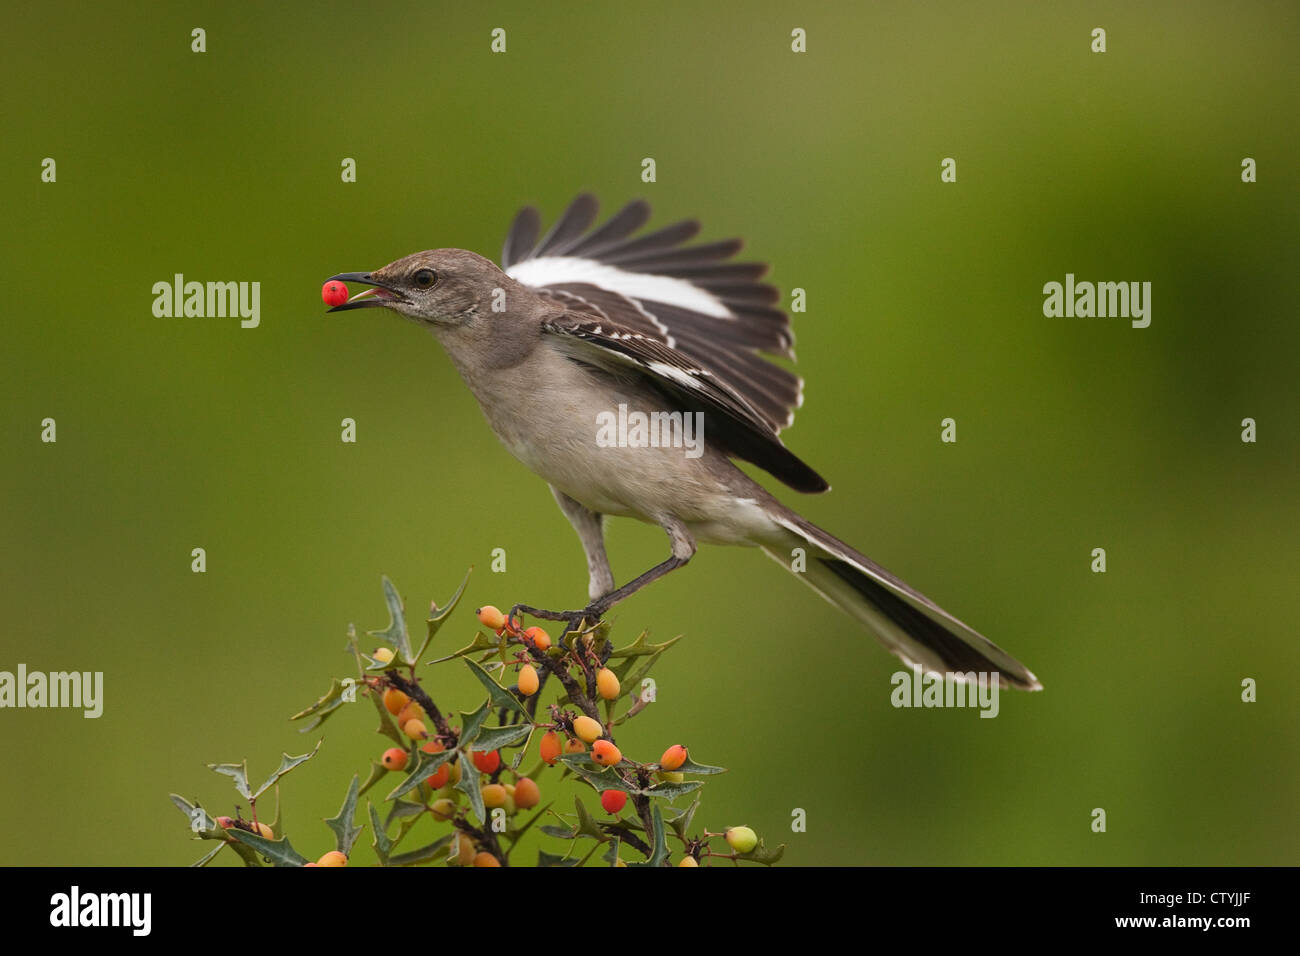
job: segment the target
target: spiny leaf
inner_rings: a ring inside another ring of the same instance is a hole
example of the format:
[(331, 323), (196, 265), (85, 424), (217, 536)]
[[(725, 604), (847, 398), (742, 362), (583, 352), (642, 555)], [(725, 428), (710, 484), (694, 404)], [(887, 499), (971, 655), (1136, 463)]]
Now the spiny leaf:
[(575, 773), (592, 784), (598, 790), (616, 789), (631, 793), (633, 789), (627, 785), (613, 768), (592, 769), (598, 766), (593, 763), (588, 755), (584, 753), (562, 755), (557, 759)]
[(395, 800), (410, 792), (422, 783), (442, 766), (456, 755), (457, 751), (453, 750), (430, 753), (421, 750), (417, 751), (418, 759), (416, 765), (408, 774), (406, 778), (386, 796), (384, 800)]
[(533, 727), (529, 724), (521, 724), (502, 727), (485, 727), (480, 730), (475, 740), (475, 749), (480, 751), (487, 752), (511, 745), (528, 737)]
[(210, 851), (201, 858), (190, 865), (191, 868), (203, 868), (227, 845), (224, 841), (219, 843)]
[(770, 866), (781, 860), (786, 844), (780, 844), (774, 849), (770, 849), (765, 846), (764, 841), (760, 838), (758, 845), (755, 849), (745, 854), (737, 854), (736, 859), (756, 862)]
[(693, 792), (703, 787), (703, 783), (699, 781), (689, 781), (680, 783), (661, 783), (648, 789), (639, 789), (633, 792), (655, 798), (674, 799), (679, 796)]
[(345, 694), (348, 688), (355, 688), (355, 682), (347, 684), (335, 677), (332, 682), (330, 687), (324, 695), (308, 707), (293, 715), (289, 719), (294, 721), (317, 714), (320, 718), (303, 732), (315, 728), (345, 702)]
[(343, 803), (337, 815), (324, 821), (336, 834), (336, 850), (350, 857), (356, 839), (362, 831), (362, 826), (353, 826), (360, 782), (359, 776), (354, 774)]
[(481, 650), (498, 650), (502, 643), (501, 639), (488, 637), (479, 630), (471, 643), (447, 656), (428, 662), (432, 664), (438, 664), (471, 654)]
[(388, 858), (386, 865), (391, 866), (407, 866), (429, 861), (436, 858), (440, 852), (449, 846), (455, 836), (452, 832), (439, 838), (432, 843), (418, 849), (395, 855)]
[(628, 866), (644, 866), (655, 867), (662, 866), (668, 857), (663, 818), (659, 804), (654, 804), (651, 811), (653, 831), (651, 837), (651, 843), (652, 853), (649, 859), (639, 862), (631, 862)]
[(455, 785), (455, 789), (462, 791), (468, 798), (471, 812), (477, 817), (478, 822), (482, 824), (486, 822), (486, 813), (479, 784), (479, 773), (470, 760), (466, 760), (462, 757), (461, 778)]
[(699, 795), (686, 807), (672, 817), (669, 822), (679, 837), (685, 839), (693, 818), (701, 803), (702, 795)]
[(248, 783), (246, 761), (238, 763), (208, 764), (209, 768), (216, 772), (233, 778), (238, 793), (246, 799), (251, 800), (253, 796)]
[(418, 661), (442, 625), (455, 608), (462, 596), (473, 569), (472, 566), (467, 572), (459, 587), (445, 606), (441, 608), (431, 608), (431, 615), (426, 621), (427, 633), (425, 638), (415, 655), (415, 661)]
[(268, 840), (260, 836), (238, 828), (231, 828), (226, 832), (239, 842), (252, 847), (260, 854), (271, 861), (272, 865), (279, 867), (288, 866), (301, 866), (309, 861), (295, 850), (286, 837), (275, 840)]
[(413, 657), (405, 622), (403, 605), (399, 596), (391, 581), (386, 576), (382, 576), (382, 584), (386, 602), (390, 616), (390, 623), (386, 629), (367, 632), (368, 636), (375, 637), (385, 641), (395, 648), (401, 661), (410, 664), (414, 663)]
[(688, 756), (686, 762), (681, 765), (675, 772), (705, 775), (724, 773), (728, 771), (726, 768), (700, 764), (696, 762)]
[(388, 775), (389, 771), (380, 762), (372, 760), (371, 763), (369, 776), (359, 791), (359, 795), (364, 795), (373, 786)]
[(392, 845), (392, 841), (388, 836), (383, 825), (380, 820), (372, 802), (367, 800), (368, 811), (372, 826), (372, 833), (374, 837), (372, 844), (381, 863), (386, 864)]
[(577, 834), (592, 837), (602, 842), (611, 839), (599, 826), (587, 810), (580, 798), (575, 797), (575, 805), (578, 817)]
[(579, 864), (579, 860), (572, 858), (563, 857), (543, 851), (539, 851), (537, 867), (575, 867)]
[(486, 717), (490, 711), (490, 701), (486, 700), (476, 710), (470, 713), (462, 712), (462, 728), (458, 743), (459, 748), (463, 750), (468, 748), (475, 740)]
[(283, 776), (313, 757), (318, 751), (323, 741), (323, 737), (311, 752), (294, 757), (283, 752), (280, 767), (274, 772), (267, 779), (249, 799), (255, 799), (273, 785)]
[(517, 698), (502, 687), (497, 682), (481, 665), (467, 659), (465, 663), (488, 691), (492, 701), (495, 706), (513, 710), (527, 718), (527, 712)]

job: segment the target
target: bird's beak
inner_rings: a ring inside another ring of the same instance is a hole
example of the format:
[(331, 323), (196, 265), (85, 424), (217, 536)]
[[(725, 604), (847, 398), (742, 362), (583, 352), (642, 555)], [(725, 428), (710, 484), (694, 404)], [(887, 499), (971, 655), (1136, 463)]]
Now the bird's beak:
[(374, 278), (372, 273), (343, 273), (331, 277), (327, 281), (338, 281), (368, 285), (372, 287), (364, 290), (351, 297), (348, 301), (328, 310), (329, 313), (369, 307), (383, 307), (389, 302), (403, 298), (400, 292)]

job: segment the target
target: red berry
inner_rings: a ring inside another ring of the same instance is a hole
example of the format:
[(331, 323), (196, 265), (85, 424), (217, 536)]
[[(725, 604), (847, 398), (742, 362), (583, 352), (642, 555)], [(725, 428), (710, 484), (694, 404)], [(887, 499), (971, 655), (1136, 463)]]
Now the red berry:
[(345, 284), (339, 281), (331, 280), (333, 281), (326, 282), (322, 288), (322, 299), (325, 304), (332, 306), (337, 306), (346, 302), (349, 298), (347, 288)]
[(611, 789), (602, 792), (600, 800), (602, 806), (608, 813), (616, 815), (623, 809), (627, 802), (627, 795), (624, 791)]
[(500, 767), (501, 759), (498, 751), (494, 750), (486, 753), (474, 752), (472, 758), (474, 764), (479, 771), (490, 774), (494, 772)]

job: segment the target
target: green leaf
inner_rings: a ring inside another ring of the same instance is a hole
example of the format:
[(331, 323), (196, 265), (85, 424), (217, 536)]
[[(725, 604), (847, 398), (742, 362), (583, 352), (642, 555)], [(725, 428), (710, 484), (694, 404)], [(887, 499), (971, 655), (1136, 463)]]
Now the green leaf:
[(487, 689), (493, 704), (497, 707), (511, 709), (528, 719), (528, 713), (517, 698), (506, 690), (482, 667), (473, 661), (466, 659), (465, 663)]
[(468, 748), (475, 740), (486, 717), (490, 711), (490, 701), (485, 700), (481, 706), (471, 713), (461, 712), (462, 727), (458, 742), (458, 747), (463, 750)]
[(309, 861), (295, 850), (286, 837), (275, 840), (269, 840), (244, 830), (233, 827), (226, 832), (239, 842), (251, 847), (277, 867), (292, 866), (301, 866)]
[(450, 845), (455, 833), (450, 833), (421, 848), (392, 856), (387, 859), (386, 866), (408, 866), (433, 860), (445, 849)]
[(191, 868), (201, 868), (205, 866), (228, 845), (224, 840), (219, 843), (210, 851), (201, 858), (190, 865)]
[(682, 639), (682, 634), (660, 644), (650, 644), (646, 641), (648, 633), (643, 631), (633, 643), (624, 647), (613, 650), (610, 655), (610, 660), (621, 659), (660, 654)]
[(620, 840), (616, 838), (611, 838), (610, 843), (606, 851), (602, 856), (602, 860), (610, 864), (610, 866), (616, 866), (619, 856)]
[(653, 832), (651, 836), (651, 843), (652, 853), (649, 859), (641, 862), (631, 862), (628, 866), (646, 866), (655, 867), (662, 866), (668, 857), (663, 819), (659, 804), (654, 804), (651, 811)]
[(427, 811), (426, 807), (421, 803), (411, 801), (395, 800), (389, 812), (385, 825), (389, 825), (395, 820), (404, 820), (410, 817), (417, 817)]
[(403, 796), (416, 788), (443, 765), (456, 756), (457, 750), (446, 750), (431, 754), (419, 749), (417, 763), (401, 784), (396, 787), (386, 796), (384, 800), (395, 800)]
[(387, 628), (381, 631), (367, 631), (368, 636), (375, 637), (385, 641), (395, 648), (401, 661), (409, 665), (414, 663), (405, 621), (403, 605), (399, 596), (391, 581), (386, 576), (382, 576), (382, 585), (390, 617), (390, 622)]
[(446, 605), (440, 609), (435, 608), (431, 609), (431, 616), (426, 620), (427, 632), (425, 639), (415, 655), (415, 661), (418, 661), (446, 619), (454, 610), (462, 596), (473, 569), (472, 566), (467, 572), (458, 589)]
[(502, 639), (486, 636), (479, 630), (471, 643), (449, 655), (429, 662), (431, 664), (437, 664), (463, 657), (481, 650), (498, 650), (502, 644)]
[(564, 857), (549, 853), (545, 851), (539, 851), (537, 867), (576, 867), (579, 863), (579, 859)]
[[(199, 805), (191, 802), (177, 794), (173, 793), (169, 795), (172, 802), (186, 817), (191, 829), (195, 833), (209, 832), (216, 831), (220, 829), (213, 818)], [(196, 812), (201, 815), (202, 825), (200, 830), (194, 830), (193, 825)]]
[(681, 783), (662, 783), (648, 789), (633, 791), (653, 798), (674, 799), (685, 794), (693, 792), (703, 787), (703, 783), (699, 781), (688, 781)]
[(780, 844), (774, 849), (767, 849), (761, 837), (758, 846), (747, 854), (737, 854), (736, 859), (756, 862), (770, 866), (781, 860), (786, 844)]
[(216, 772), (233, 778), (237, 792), (247, 800), (252, 800), (253, 796), (248, 783), (246, 761), (238, 763), (208, 764), (209, 768)]
[(472, 763), (461, 755), (462, 771), (460, 780), (455, 784), (455, 788), (466, 794), (468, 798), (471, 812), (476, 816), (480, 824), (486, 823), (486, 813), (479, 784), (479, 773)]
[(578, 822), (576, 831), (578, 835), (590, 836), (602, 842), (611, 839), (599, 826), (587, 810), (580, 798), (575, 797), (575, 805), (577, 810)]
[(548, 836), (558, 839), (575, 839), (577, 834), (573, 829), (568, 828), (552, 824), (545, 824), (538, 827), (539, 831)]
[(532, 729), (531, 724), (522, 724), (496, 728), (486, 727), (481, 729), (475, 740), (475, 750), (487, 752), (511, 745), (528, 737)]
[(716, 774), (728, 772), (726, 768), (704, 765), (696, 762), (688, 757), (687, 761), (674, 772), (699, 774), (704, 775)]
[(349, 686), (355, 690), (356, 682), (346, 686), (339, 678), (334, 678), (330, 687), (324, 695), (308, 707), (291, 716), (289, 720), (294, 721), (317, 714), (320, 719), (311, 725), (311, 729), (320, 724), (341, 705), (346, 702), (344, 695)]
[(386, 864), (389, 852), (392, 847), (392, 842), (379, 818), (372, 802), (368, 800), (367, 804), (374, 838), (372, 844), (381, 863)]
[(693, 818), (701, 803), (702, 795), (696, 797), (690, 804), (672, 817), (669, 822), (679, 837), (685, 839)]
[(324, 821), (336, 834), (336, 849), (346, 856), (351, 856), (352, 848), (363, 827), (354, 826), (355, 810), (359, 794), (360, 777), (354, 774), (343, 803), (337, 815)]
[(557, 759), (569, 769), (590, 783), (598, 790), (616, 789), (631, 793), (636, 791), (625, 783), (615, 769), (607, 767), (596, 770), (597, 765), (592, 762), (587, 754), (563, 754)]
[(372, 760), (368, 778), (359, 790), (359, 795), (364, 795), (373, 786), (388, 775), (389, 771), (382, 764), (377, 761)]
[(294, 757), (283, 752), (280, 766), (261, 786), (249, 799), (255, 799), (273, 785), (283, 776), (313, 757), (317, 752), (323, 742), (323, 737), (311, 752)]

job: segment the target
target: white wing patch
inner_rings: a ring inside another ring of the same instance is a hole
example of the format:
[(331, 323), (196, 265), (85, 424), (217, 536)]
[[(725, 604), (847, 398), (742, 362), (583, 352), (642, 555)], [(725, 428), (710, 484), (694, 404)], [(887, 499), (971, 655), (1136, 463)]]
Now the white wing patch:
[(577, 257), (549, 256), (525, 260), (512, 266), (506, 274), (523, 284), (539, 287), (560, 283), (590, 283), (636, 300), (659, 302), (722, 319), (735, 318), (721, 301), (710, 293), (684, 280), (672, 277), (627, 271), (598, 261)]

